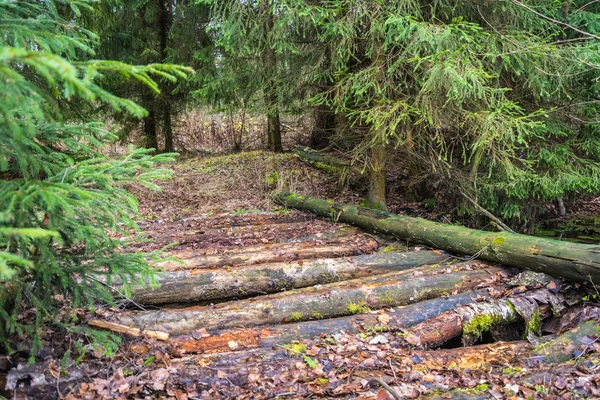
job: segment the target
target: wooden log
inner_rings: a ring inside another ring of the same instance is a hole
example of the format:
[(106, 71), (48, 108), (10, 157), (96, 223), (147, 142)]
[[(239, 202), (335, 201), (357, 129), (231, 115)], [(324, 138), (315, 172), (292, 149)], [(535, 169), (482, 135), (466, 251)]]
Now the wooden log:
[(475, 255), (482, 259), (507, 265), (526, 268), (577, 282), (593, 282), (600, 285), (600, 246), (566, 242), (506, 232), (488, 232), (389, 213), (370, 209), (287, 193), (279, 193), (276, 197), (280, 203), (286, 206), (312, 212), (322, 216), (333, 217), (338, 221), (351, 224), (374, 231), (383, 233), (459, 254)]
[(164, 331), (173, 334), (181, 334), (202, 328), (209, 330), (253, 326), (331, 317), (364, 312), (371, 308), (404, 305), (449, 294), (473, 289), (480, 285), (498, 281), (500, 276), (504, 277), (511, 274), (505, 268), (493, 267), (479, 270), (444, 273), (446, 267), (420, 267), (421, 276), (414, 276), (413, 271), (405, 271), (309, 288), (297, 289), (292, 291), (232, 302), (218, 304), (214, 306), (125, 313), (116, 316), (113, 322), (123, 325), (144, 329)]
[(533, 334), (539, 334), (542, 320), (552, 315), (552, 311), (559, 312), (565, 308), (563, 295), (551, 292), (546, 289), (537, 289), (511, 296), (506, 298), (475, 302), (438, 315), (431, 319), (415, 325), (407, 331), (407, 337), (412, 339), (412, 344), (425, 348), (434, 348), (462, 335), (464, 344), (470, 345), (479, 339), (484, 332), (492, 330), (500, 330), (502, 326), (510, 324), (516, 321), (523, 321), (523, 331), (529, 331)]
[(304, 222), (312, 221), (315, 217), (297, 212), (283, 213), (261, 212), (249, 212), (236, 214), (227, 213), (215, 214), (207, 214), (177, 219), (172, 220), (168, 219), (146, 220), (139, 223), (140, 229), (145, 230), (156, 230), (180, 228), (181, 229), (209, 229), (224, 228), (251, 225), (264, 225), (281, 223)]
[(334, 172), (339, 173), (346, 169), (347, 170), (353, 169), (360, 174), (360, 169), (357, 167), (352, 167), (349, 161), (345, 160), (322, 153), (313, 151), (306, 151), (308, 150), (297, 146), (292, 149), (292, 153), (298, 156), (303, 161), (319, 169), (329, 172)]
[(584, 354), (587, 349), (600, 337), (600, 323), (592, 320), (584, 323), (573, 329), (563, 333), (557, 337), (536, 347), (533, 352), (535, 361), (547, 363), (561, 363)]
[(336, 236), (329, 240), (325, 235), (322, 239), (312, 238), (315, 240), (298, 240), (286, 243), (278, 243), (249, 246), (229, 247), (225, 249), (217, 249), (211, 254), (206, 251), (192, 250), (166, 252), (165, 256), (178, 258), (182, 261), (165, 260), (154, 265), (166, 271), (173, 271), (191, 269), (227, 267), (299, 260), (340, 257), (372, 252), (377, 249), (378, 244), (374, 239), (366, 237), (356, 237), (352, 240), (342, 240), (342, 236)]
[(375, 275), (443, 262), (448, 257), (440, 252), (426, 251), (418, 252), (393, 252), (332, 259), (302, 260), (293, 262), (262, 264), (239, 268), (170, 271), (159, 273), (158, 280), (160, 287), (154, 290), (140, 287), (132, 289), (132, 297), (139, 304), (156, 304), (218, 300), (264, 294)]
[[(280, 242), (286, 239), (292, 239), (301, 237), (305, 237), (308, 233), (328, 228), (335, 229), (332, 225), (326, 225), (321, 220), (320, 224), (308, 224), (304, 222), (281, 223), (277, 224), (236, 226), (232, 227), (183, 229), (180, 227), (175, 227), (168, 229), (160, 229), (141, 232), (137, 237), (145, 240), (140, 243), (134, 243), (129, 246), (133, 248), (141, 246), (147, 247), (147, 240), (151, 240), (154, 247), (160, 248), (171, 243), (180, 243), (209, 244), (228, 243), (238, 240), (243, 241), (247, 244), (254, 243), (261, 243), (266, 241), (273, 242)], [(340, 234), (339, 237), (347, 237), (349, 234)], [(355, 229), (350, 230), (356, 233)]]
[[(487, 288), (445, 297), (441, 297), (416, 303), (389, 311), (374, 312), (321, 320), (300, 322), (253, 328), (233, 329), (208, 333), (196, 332), (192, 335), (172, 336), (169, 341), (169, 345), (174, 347), (180, 353), (218, 353), (230, 351), (232, 346), (238, 350), (259, 347), (274, 347), (287, 344), (293, 341), (314, 338), (324, 335), (332, 335), (341, 331), (349, 333), (357, 333), (368, 329), (377, 328), (392, 332), (406, 329), (419, 323), (430, 319), (437, 315), (474, 302), (478, 300), (486, 300), (491, 299)], [(141, 349), (141, 353), (147, 353), (148, 349)]]

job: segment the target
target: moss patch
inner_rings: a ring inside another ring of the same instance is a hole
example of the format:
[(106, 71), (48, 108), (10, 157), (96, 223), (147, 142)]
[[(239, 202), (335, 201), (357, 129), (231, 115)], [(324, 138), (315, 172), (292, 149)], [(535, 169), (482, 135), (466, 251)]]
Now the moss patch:
[(295, 312), (291, 314), (289, 320), (294, 322), (302, 320), (304, 316), (303, 314), (298, 312)]
[(352, 303), (348, 304), (347, 309), (347, 313), (352, 315), (355, 314), (365, 313), (370, 311), (370, 310), (366, 305), (364, 301), (362, 301), (357, 304), (356, 303)]
[(306, 353), (307, 349), (307, 345), (298, 342), (294, 342), (284, 346), (288, 351), (291, 355), (297, 355)]
[(505, 375), (510, 376), (512, 376), (518, 373), (524, 372), (523, 371), (523, 369), (518, 367), (508, 367), (504, 369), (503, 369), (502, 373)]
[(505, 238), (501, 236), (497, 237), (493, 240), (493, 242), (494, 244), (499, 245), (503, 244), (505, 242)]
[(482, 337), (483, 332), (489, 331), (494, 325), (497, 321), (497, 317), (483, 314), (485, 315), (476, 315), (472, 320), (467, 323), (463, 325), (463, 334), (478, 339)]

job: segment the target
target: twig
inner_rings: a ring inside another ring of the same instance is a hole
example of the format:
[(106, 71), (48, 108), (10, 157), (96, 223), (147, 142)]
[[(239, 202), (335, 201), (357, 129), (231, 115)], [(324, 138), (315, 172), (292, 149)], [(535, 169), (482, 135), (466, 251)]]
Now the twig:
[(476, 209), (489, 218), (497, 224), (504, 230), (511, 233), (515, 233), (512, 229), (502, 222), (502, 221), (487, 210), (481, 206), (473, 199), (467, 195), (461, 190), (459, 189), (460, 192), (463, 197), (473, 204)]
[(600, 36), (595, 35), (591, 33), (580, 29), (574, 26), (567, 23), (547, 16), (539, 12), (525, 4), (517, 0), (510, 0), (511, 2), (520, 7), (524, 8), (538, 16), (542, 18), (555, 24), (563, 26), (575, 31), (581, 34), (595, 39), (600, 41)]
[(368, 382), (370, 383), (375, 382), (379, 384), (380, 385), (391, 394), (394, 399), (398, 400), (402, 400), (402, 397), (397, 393), (385, 382), (380, 378), (373, 378)]

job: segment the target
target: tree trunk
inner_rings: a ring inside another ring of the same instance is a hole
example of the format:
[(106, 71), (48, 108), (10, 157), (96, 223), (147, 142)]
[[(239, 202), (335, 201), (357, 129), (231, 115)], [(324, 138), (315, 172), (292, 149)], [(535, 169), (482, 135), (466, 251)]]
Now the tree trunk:
[(270, 293), (375, 275), (412, 268), (427, 264), (439, 263), (448, 258), (444, 254), (426, 251), (404, 253), (394, 252), (333, 259), (324, 259), (282, 263), (264, 264), (240, 268), (177, 271), (161, 273), (157, 279), (161, 285), (158, 289), (138, 288), (132, 291), (133, 298), (137, 303), (150, 304), (219, 300)]
[[(173, 23), (173, 0), (158, 0), (160, 11), (158, 20), (159, 30), (159, 49), (162, 63), (166, 63), (168, 56), (167, 50), (170, 31)], [(165, 143), (164, 152), (174, 152), (173, 140), (173, 136), (171, 116), (171, 94), (173, 87), (172, 83), (167, 83), (161, 86), (160, 101), (162, 110), (162, 129)]]
[(335, 130), (335, 113), (325, 104), (319, 104), (314, 111), (314, 124), (310, 138), (310, 147), (316, 149), (324, 149), (330, 144), (330, 138)]
[(381, 210), (388, 211), (386, 200), (386, 169), (385, 165), (386, 153), (386, 147), (382, 144), (378, 143), (373, 145), (370, 150), (369, 181), (368, 194), (367, 199), (371, 207), (375, 207)]
[(152, 105), (150, 102), (150, 106), (144, 104), (144, 107), (148, 109), (148, 116), (144, 118), (143, 122), (144, 128), (144, 138), (145, 136), (144, 144), (146, 148), (150, 148), (158, 150), (158, 145), (156, 123), (156, 115), (152, 109)]
[(165, 144), (164, 148), (165, 152), (174, 152), (173, 138), (173, 134), (171, 118), (171, 110), (168, 100), (164, 106), (163, 117), (163, 128)]
[[(387, 211), (386, 192), (386, 138), (385, 127), (381, 127), (371, 126), (370, 133), (372, 140), (370, 149), (368, 169), (369, 175), (369, 182), (367, 199), (371, 207), (375, 207), (381, 210)], [(379, 86), (383, 87), (386, 78), (385, 73), (385, 66), (382, 44), (378, 42), (374, 45), (373, 56), (373, 63), (377, 67), (376, 79)]]
[(493, 267), (479, 270), (444, 273), (446, 267), (423, 267), (420, 272), (434, 275), (413, 276), (413, 271), (405, 271), (315, 287), (292, 290), (292, 291), (205, 307), (124, 313), (109, 322), (131, 327), (166, 332), (173, 334), (184, 334), (202, 328), (211, 330), (272, 324), (333, 317), (364, 312), (371, 308), (377, 308), (399, 306), (433, 298), (449, 293), (471, 290), (480, 285), (489, 284), (500, 275), (510, 275), (505, 269)]
[(459, 254), (477, 255), (478, 258), (507, 265), (526, 268), (559, 277), (579, 282), (591, 282), (600, 285), (600, 246), (553, 240), (506, 232), (488, 232), (456, 226), (374, 210), (287, 193), (281, 193), (276, 197), (285, 206), (313, 212), (319, 215), (329, 217), (334, 215), (338, 221), (351, 224), (374, 231), (383, 233)]
[[(277, 152), (282, 152), (281, 131), (278, 96), (276, 81), (277, 71), (277, 57), (274, 49), (266, 42), (263, 52), (263, 61), (266, 74), (265, 99), (267, 110), (268, 146), (270, 151)], [(265, 31), (268, 36), (274, 27), (274, 17), (271, 11), (264, 11), (267, 13), (265, 21)], [(260, 7), (264, 7), (263, 2)]]

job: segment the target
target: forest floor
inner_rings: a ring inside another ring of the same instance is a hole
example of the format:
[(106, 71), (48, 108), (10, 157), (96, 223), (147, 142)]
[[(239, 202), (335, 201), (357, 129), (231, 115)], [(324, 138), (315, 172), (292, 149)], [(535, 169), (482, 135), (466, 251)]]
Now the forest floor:
[[(563, 353), (576, 355), (574, 360), (558, 364), (542, 364), (533, 351), (537, 344), (525, 340), (497, 341), (489, 335), (484, 335), (468, 347), (461, 347), (460, 337), (432, 350), (423, 348), (420, 338), (398, 324), (394, 316), (411, 307), (383, 307), (373, 311), (359, 306), (360, 315), (352, 322), (357, 332), (341, 331), (322, 333), (287, 344), (267, 336), (261, 344), (263, 328), (248, 329), (244, 326), (215, 330), (200, 328), (162, 340), (142, 331), (126, 336), (112, 359), (92, 351), (79, 363), (61, 364), (61, 354), (72, 338), (47, 333), (45, 350), (34, 365), (27, 366), (24, 359), (0, 359), (0, 388), (7, 384), (6, 398), (22, 399), (171, 398), (176, 399), (348, 398), (385, 400), (396, 398), (507, 399), (600, 398), (600, 344), (597, 337), (586, 336), (578, 342), (566, 344)], [(297, 265), (324, 258), (340, 260), (363, 254), (417, 251), (427, 250), (369, 234), (341, 224), (281, 208), (270, 199), (269, 192), (277, 189), (353, 203), (361, 202), (361, 194), (338, 186), (337, 178), (304, 164), (293, 156), (255, 152), (203, 159), (187, 159), (174, 165), (174, 179), (160, 184), (164, 191), (156, 193), (137, 188), (130, 189), (140, 198), (141, 229), (151, 241), (134, 245), (135, 250), (152, 251), (174, 242), (167, 253), (183, 259), (184, 266), (199, 274), (218, 267), (228, 271), (242, 270), (258, 264), (293, 263)], [(519, 290), (560, 290), (555, 286), (510, 284), (511, 273), (495, 273), (471, 290), (489, 290), (489, 298), (501, 298)], [(579, 320), (600, 317), (597, 303), (588, 302), (593, 292), (564, 318), (545, 323), (544, 330), (554, 333), (571, 327)], [(112, 320), (121, 316), (166, 308), (122, 302), (121, 308), (100, 307), (93, 313), (81, 311), (82, 320)], [(209, 310), (216, 314), (228, 307), (246, 303), (241, 299), (185, 304), (192, 310)], [(431, 275), (483, 270), (492, 267), (476, 262), (452, 264)], [(390, 206), (393, 211), (427, 217), (428, 211), (420, 204), (407, 204), (401, 198)], [(182, 304), (170, 304), (166, 311), (174, 313), (182, 311)], [(422, 270), (408, 270), (409, 276), (416, 279), (423, 276)], [(333, 289), (337, 283), (314, 286), (314, 290)], [(20, 367), (2, 375), (17, 363)], [(147, 332), (159, 328), (146, 325)], [(510, 329), (523, 332), (514, 325)], [(504, 337), (516, 337), (504, 332)]]

